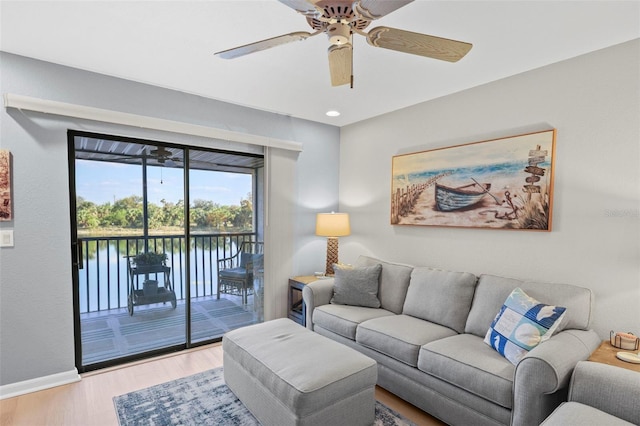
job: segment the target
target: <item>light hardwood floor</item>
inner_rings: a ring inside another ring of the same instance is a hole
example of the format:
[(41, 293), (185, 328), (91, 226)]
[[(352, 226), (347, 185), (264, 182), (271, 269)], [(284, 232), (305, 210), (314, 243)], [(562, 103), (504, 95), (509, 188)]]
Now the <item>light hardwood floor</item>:
[[(120, 367), (83, 374), (80, 382), (28, 394), (0, 401), (0, 426), (38, 426), (42, 425), (87, 426), (118, 425), (112, 397), (221, 366), (223, 361), (221, 344), (213, 344), (199, 348), (125, 365)], [(376, 388), (376, 399), (418, 424), (428, 426), (445, 424), (380, 388)]]

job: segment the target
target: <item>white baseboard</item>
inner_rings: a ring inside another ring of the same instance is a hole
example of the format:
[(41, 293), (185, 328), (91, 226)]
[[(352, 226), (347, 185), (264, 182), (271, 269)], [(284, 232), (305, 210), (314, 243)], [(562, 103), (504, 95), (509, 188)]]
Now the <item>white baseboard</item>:
[(66, 372), (58, 373), (47, 376), (32, 379), (6, 385), (0, 386), (0, 400), (38, 391), (75, 382), (82, 380), (76, 368), (75, 369)]

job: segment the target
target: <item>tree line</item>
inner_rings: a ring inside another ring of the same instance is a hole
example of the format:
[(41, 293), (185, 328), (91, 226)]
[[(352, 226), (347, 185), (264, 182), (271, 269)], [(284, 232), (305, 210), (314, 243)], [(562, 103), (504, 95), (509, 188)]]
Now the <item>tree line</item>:
[[(142, 196), (131, 196), (117, 200), (112, 203), (97, 204), (80, 197), (76, 199), (77, 225), (79, 229), (91, 231), (95, 230), (124, 229), (142, 229), (144, 224), (143, 201)], [(251, 231), (253, 226), (253, 207), (251, 193), (245, 198), (240, 200), (240, 205), (222, 205), (206, 200), (194, 200), (189, 209), (190, 223), (193, 228), (210, 231), (224, 232), (228, 231), (239, 232)], [(150, 229), (183, 228), (185, 211), (184, 200), (179, 200), (176, 204), (162, 199), (159, 205), (149, 202), (147, 206), (148, 216), (148, 225)]]

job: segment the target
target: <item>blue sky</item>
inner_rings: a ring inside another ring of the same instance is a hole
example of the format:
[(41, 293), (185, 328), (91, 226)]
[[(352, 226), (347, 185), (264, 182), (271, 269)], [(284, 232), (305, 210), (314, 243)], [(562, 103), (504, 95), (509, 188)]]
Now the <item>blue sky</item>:
[[(142, 166), (81, 160), (76, 160), (76, 192), (78, 196), (98, 204), (102, 204), (133, 195), (142, 196)], [(222, 205), (239, 205), (241, 199), (246, 198), (252, 187), (252, 177), (248, 174), (241, 174), (192, 170), (190, 174), (190, 198), (192, 202), (197, 199), (209, 200)], [(183, 194), (183, 169), (179, 168), (159, 167), (149, 166), (147, 171), (148, 185), (148, 198), (150, 202), (159, 205), (161, 198), (174, 203), (185, 198)]]

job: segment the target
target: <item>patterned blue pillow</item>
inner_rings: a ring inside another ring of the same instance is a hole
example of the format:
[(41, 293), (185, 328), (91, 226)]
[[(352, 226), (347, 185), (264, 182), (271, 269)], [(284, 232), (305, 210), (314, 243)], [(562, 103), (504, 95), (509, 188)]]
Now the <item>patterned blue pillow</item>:
[(509, 296), (495, 318), (486, 334), (484, 341), (515, 365), (531, 350), (540, 343), (550, 338), (564, 316), (566, 308), (543, 304), (528, 295), (520, 288), (516, 288)]

